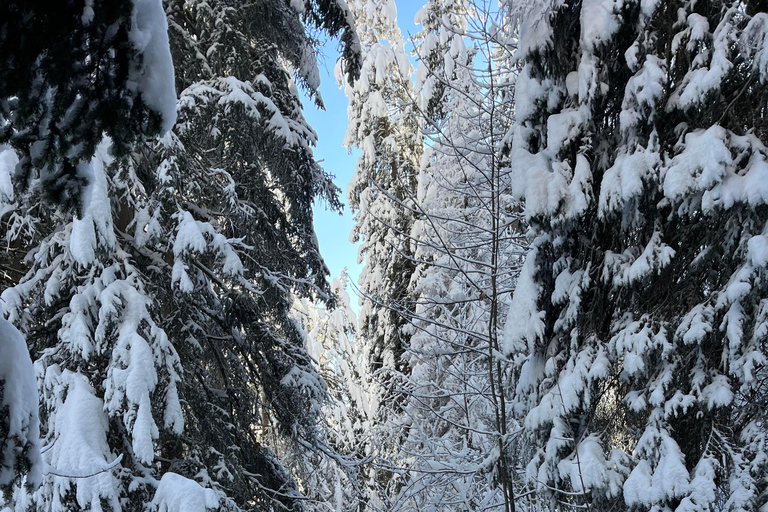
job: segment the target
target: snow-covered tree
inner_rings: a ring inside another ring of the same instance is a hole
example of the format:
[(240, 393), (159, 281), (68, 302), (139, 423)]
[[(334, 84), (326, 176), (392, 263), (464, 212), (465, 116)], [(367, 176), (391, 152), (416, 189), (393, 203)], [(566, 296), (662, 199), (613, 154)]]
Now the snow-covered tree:
[(310, 457), (291, 457), (289, 464), (296, 467), (302, 488), (309, 498), (314, 499), (320, 511), (327, 504), (332, 504), (336, 510), (358, 510), (365, 491), (364, 471), (370, 459), (366, 451), (371, 445), (371, 437), (376, 429), (373, 421), (379, 412), (372, 408), (373, 401), (369, 399), (372, 388), (368, 362), (362, 357), (361, 347), (356, 338), (356, 316), (350, 305), (350, 297), (346, 290), (349, 281), (345, 270), (331, 282), (331, 288), (336, 300), (332, 307), (317, 301), (302, 299), (294, 304), (295, 313), (306, 334), (307, 350), (317, 366), (329, 390), (329, 400), (324, 406), (327, 443), (331, 453), (318, 453)]
[(41, 460), (39, 441), (39, 413), (38, 396), (34, 370), (24, 338), (17, 329), (3, 318), (0, 319), (0, 410), (0, 455), (2, 464), (0, 468), (0, 487), (6, 500), (14, 486), (23, 481), (31, 489), (39, 485), (42, 479), (43, 467)]
[(414, 215), (403, 202), (411, 197), (415, 189), (422, 144), (417, 117), (409, 102), (415, 96), (411, 79), (412, 68), (405, 50), (405, 43), (396, 24), (396, 8), (393, 0), (360, 0), (351, 3), (359, 25), (363, 50), (363, 59), (360, 79), (346, 87), (349, 121), (345, 144), (359, 148), (362, 152), (348, 191), (350, 207), (355, 214), (355, 225), (351, 238), (353, 242), (361, 242), (359, 258), (365, 263), (360, 282), (360, 291), (363, 298), (359, 334), (367, 345), (371, 367), (385, 380), (389, 379), (388, 372), (399, 371), (407, 338), (402, 329), (406, 322), (397, 310), (409, 307), (408, 283), (413, 269), (411, 245), (406, 236), (410, 232)]
[(756, 1), (636, 1), (584, 0), (580, 2), (526, 2), (520, 21), (520, 51), (524, 66), (516, 83), (516, 122), (511, 159), (516, 194), (525, 199), (525, 215), (531, 226), (532, 245), (517, 285), (506, 325), (504, 349), (513, 362), (514, 414), (525, 428), (515, 454), (527, 468), (527, 482), (554, 511), (566, 503), (598, 510), (764, 510), (768, 501), (766, 441), (767, 332), (766, 231), (767, 223), (765, 111), (768, 16)]
[(79, 166), (90, 161), (105, 135), (109, 137), (112, 155), (126, 157), (136, 142), (169, 130), (175, 120), (175, 92), (173, 86), (173, 69), (168, 47), (165, 18), (160, 0), (143, 0), (108, 2), (65, 0), (51, 4), (43, 2), (7, 0), (0, 7), (0, 144), (8, 144), (21, 156), (15, 174), (21, 184), (41, 186), (53, 201), (78, 207), (81, 189), (88, 181), (79, 171)]
[[(271, 434), (296, 447), (323, 448), (321, 409), (327, 387), (314, 368), (290, 309), (294, 295), (331, 296), (312, 226), (312, 202), (319, 196), (336, 208), (338, 191), (311, 155), (316, 136), (304, 119), (296, 82), (314, 96), (319, 82), (310, 24), (342, 37), (349, 81), (357, 77), (357, 37), (344, 2), (196, 2), (167, 2), (171, 51), (176, 62), (176, 83), (181, 91), (178, 121), (161, 141), (135, 145), (127, 158), (120, 158), (108, 136), (76, 169), (84, 184), (77, 218), (38, 199), (44, 177), (33, 177), (28, 189), (3, 189), (3, 230), (9, 246), (8, 267), (23, 272), (6, 277), (14, 285), (3, 292), (5, 314), (26, 335), (37, 361), (46, 449), (43, 456), (51, 468), (40, 490), (30, 495), (19, 489), (11, 503), (16, 508), (171, 511), (222, 507), (227, 510), (303, 510), (303, 500), (296, 481), (265, 440)], [(3, 167), (2, 185), (10, 182), (8, 167)]]
[[(92, 218), (93, 194), (103, 183), (91, 183), (102, 179), (106, 139), (112, 158), (124, 159), (136, 143), (168, 130), (175, 120), (176, 102), (165, 18), (160, 0), (141, 0), (106, 5), (67, 1), (49, 5), (38, 2), (4, 2), (0, 9), (0, 168), (2, 212), (8, 252), (3, 256), (4, 286), (15, 284), (25, 273), (19, 269), (24, 248), (40, 240), (38, 228), (46, 214), (27, 215), (30, 204), (43, 209), (64, 205), (81, 216), (73, 237), (93, 246), (82, 246), (80, 264), (85, 265), (96, 248)], [(3, 328), (3, 348), (0, 354), (5, 366), (0, 373), (3, 419), (0, 484), (8, 497), (11, 484), (22, 482), (31, 490), (40, 483), (44, 468), (38, 448), (38, 396), (29, 359), (24, 338), (10, 324)], [(16, 309), (15, 296), (10, 291), (6, 311)], [(14, 192), (14, 183), (26, 197), (25, 201)], [(66, 266), (73, 262), (59, 262)]]
[(420, 168), (418, 193), (413, 202), (418, 217), (410, 234), (417, 248), (414, 257), (417, 267), (410, 284), (418, 295), (409, 330), (413, 332), (407, 352), (410, 386), (402, 423), (408, 432), (401, 462), (411, 475), (398, 497), (397, 510), (510, 510), (514, 503), (509, 464), (501, 449), (507, 438), (505, 362), (499, 358), (498, 336), (520, 260), (519, 209), (509, 195), (508, 148), (505, 136), (511, 124), (511, 87), (513, 45), (507, 45), (513, 25), (503, 26), (504, 13), (482, 4), (467, 1), (445, 2), (431, 1), (416, 15), (423, 28), (415, 52), (419, 60), (416, 77), (421, 94), (417, 104), (429, 142)]
[[(12, 221), (23, 216), (33, 221), (32, 236), (8, 228), (5, 238), (15, 246), (29, 250), (26, 260), (29, 270), (18, 283), (2, 292), (3, 307), (10, 321), (22, 329), (33, 352), (40, 355), (36, 363), (41, 396), (42, 422), (47, 447), (44, 454), (45, 463), (50, 467), (39, 491), (15, 500), (15, 507), (51, 508), (55, 510), (102, 509), (121, 510), (121, 500), (130, 496), (137, 504), (151, 501), (151, 481), (145, 479), (155, 461), (155, 444), (161, 432), (182, 433), (183, 423), (178, 392), (180, 368), (177, 352), (149, 310), (158, 308), (147, 292), (147, 274), (139, 270), (120, 244), (112, 212), (110, 193), (115, 191), (116, 162), (108, 153), (108, 142), (101, 144), (90, 162), (79, 165), (78, 172), (88, 179), (83, 191), (80, 218), (73, 218), (65, 211), (33, 201), (37, 194), (30, 192), (3, 206)], [(123, 463), (111, 472), (104, 470), (123, 454)], [(90, 478), (80, 478), (89, 474), (99, 474)]]
[[(414, 221), (413, 211), (407, 203), (414, 196), (423, 143), (419, 130), (418, 117), (411, 101), (415, 96), (411, 75), (413, 69), (405, 50), (405, 43), (396, 22), (397, 11), (393, 0), (354, 0), (350, 5), (357, 23), (363, 49), (363, 57), (360, 77), (354, 84), (346, 83), (349, 121), (345, 144), (361, 149), (356, 171), (348, 188), (349, 205), (355, 214), (355, 224), (351, 238), (352, 242), (361, 242), (359, 258), (365, 265), (360, 278), (359, 288), (362, 299), (359, 321), (358, 339), (376, 385), (371, 398), (378, 434), (370, 438), (374, 444), (368, 449), (372, 456), (381, 458), (383, 466), (392, 467), (391, 459), (400, 443), (398, 431), (389, 427), (388, 420), (397, 415), (402, 396), (398, 391), (403, 373), (403, 354), (408, 342), (406, 311), (412, 308), (412, 294), (409, 288), (410, 277), (414, 270), (413, 255), (414, 248), (408, 237)], [(401, 482), (388, 470), (372, 470), (369, 474), (367, 504), (375, 510), (389, 508), (386, 499)]]

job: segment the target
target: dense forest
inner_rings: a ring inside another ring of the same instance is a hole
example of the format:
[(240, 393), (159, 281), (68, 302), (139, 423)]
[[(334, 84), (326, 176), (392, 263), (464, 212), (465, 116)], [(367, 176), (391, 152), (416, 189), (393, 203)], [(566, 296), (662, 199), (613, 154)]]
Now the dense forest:
[[(257, 512), (569, 512), (768, 512), (768, 2), (752, 0), (418, 0), (417, 34), (402, 34), (394, 0), (0, 0), (0, 473), (2, 512)], [(319, 136), (303, 115), (307, 99), (323, 109), (318, 56), (326, 39), (340, 50), (335, 75), (348, 100), (345, 146), (360, 155), (346, 198), (313, 153)], [(316, 204), (354, 214), (353, 241), (364, 266), (359, 282), (329, 274), (312, 225)]]

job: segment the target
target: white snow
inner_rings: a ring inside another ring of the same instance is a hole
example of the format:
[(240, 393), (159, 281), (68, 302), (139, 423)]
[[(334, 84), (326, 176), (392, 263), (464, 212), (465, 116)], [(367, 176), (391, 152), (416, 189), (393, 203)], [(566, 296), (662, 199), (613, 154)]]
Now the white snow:
[(112, 223), (111, 203), (108, 194), (107, 178), (105, 168), (112, 162), (112, 157), (108, 154), (109, 140), (105, 139), (98, 147), (96, 153), (90, 162), (82, 162), (78, 164), (78, 174), (86, 179), (88, 183), (82, 194), (82, 217), (73, 219), (69, 245), (70, 251), (74, 259), (84, 267), (93, 263), (99, 242), (109, 249), (114, 249), (116, 241)]
[[(737, 203), (744, 203), (754, 207), (768, 203), (768, 163), (764, 154), (755, 150), (749, 161), (746, 172), (742, 171), (738, 172), (731, 166), (725, 167), (725, 174), (721, 182), (713, 186), (711, 190), (705, 191), (702, 200), (702, 211), (709, 213), (719, 207), (728, 209)], [(761, 149), (762, 143), (753, 140), (749, 144), (750, 149)], [(752, 140), (754, 136), (746, 136)], [(732, 136), (732, 140), (736, 138)]]
[(697, 130), (686, 134), (684, 149), (680, 154), (674, 157), (668, 169), (663, 173), (663, 187), (665, 196), (673, 200), (677, 200), (689, 194), (711, 189), (722, 180), (726, 173), (726, 166), (733, 164), (731, 154), (726, 143), (728, 135), (725, 129), (716, 124), (706, 130)]
[(34, 368), (23, 336), (14, 326), (0, 315), (0, 384), (2, 388), (2, 406), (7, 409), (7, 416), (1, 419), (8, 426), (8, 437), (0, 440), (0, 445), (3, 449), (0, 455), (3, 464), (0, 468), (0, 485), (6, 485), (14, 479), (18, 456), (22, 456), (22, 450), (29, 450), (25, 456), (32, 465), (25, 481), (33, 487), (39, 485), (42, 479), (42, 465), (40, 453), (39, 430), (39, 400)]
[(584, 491), (588, 492), (594, 489), (606, 488), (608, 497), (618, 495), (622, 488), (624, 477), (617, 469), (623, 468), (622, 460), (626, 456), (619, 450), (613, 450), (610, 459), (607, 461), (599, 437), (595, 434), (590, 434), (578, 444), (576, 451), (578, 456), (574, 453), (559, 462), (558, 467), (561, 477), (568, 479), (574, 491), (579, 492)]
[(161, 133), (170, 132), (176, 121), (176, 99), (174, 69), (169, 45), (167, 20), (161, 0), (133, 0), (132, 26), (129, 36), (131, 44), (140, 52), (142, 59), (141, 66), (133, 70), (132, 77), (137, 83), (143, 101), (151, 108), (160, 114), (162, 118)]
[(553, 158), (557, 158), (560, 152), (579, 135), (583, 118), (580, 110), (576, 109), (563, 109), (560, 113), (554, 114), (548, 117), (547, 122), (547, 150)]
[(742, 50), (746, 56), (750, 59), (755, 70), (759, 72), (762, 84), (768, 79), (768, 13), (758, 13), (753, 16), (744, 30), (740, 41)]
[(210, 223), (196, 220), (190, 212), (181, 210), (174, 215), (178, 222), (173, 247), (175, 261), (172, 270), (172, 283), (177, 284), (182, 291), (189, 293), (194, 289), (193, 283), (187, 272), (187, 265), (184, 258), (190, 254), (212, 252), (217, 258), (223, 272), (231, 276), (236, 276), (242, 273), (243, 265), (234, 247), (242, 241), (238, 239), (228, 239), (217, 231)]
[(164, 473), (160, 481), (154, 497), (150, 505), (151, 512), (206, 512), (212, 509), (218, 509), (219, 502), (215, 492), (211, 489), (205, 488), (195, 481), (174, 473)]
[(711, 383), (704, 388), (701, 393), (704, 401), (709, 409), (713, 409), (716, 407), (722, 407), (729, 406), (733, 402), (734, 396), (728, 377), (724, 375), (718, 375), (713, 378)]
[(46, 381), (55, 382), (54, 394), (65, 398), (52, 415), (50, 431), (57, 433), (57, 438), (49, 440), (51, 447), (45, 454), (48, 463), (54, 473), (77, 475), (95, 474), (87, 478), (72, 479), (51, 474), (49, 478), (54, 486), (52, 512), (64, 512), (70, 509), (63, 500), (70, 489), (74, 486), (77, 503), (81, 507), (97, 512), (102, 510), (102, 499), (115, 510), (119, 510), (117, 481), (111, 472), (102, 470), (115, 461), (117, 455), (112, 453), (107, 442), (108, 420), (104, 410), (104, 405), (85, 376), (66, 370), (60, 371), (57, 365), (46, 368)]
[(539, 294), (539, 290), (534, 277), (537, 253), (533, 250), (528, 254), (521, 270), (513, 296), (512, 302), (504, 330), (503, 345), (502, 349), (506, 355), (518, 352), (531, 351), (536, 341), (542, 338), (545, 330), (545, 313), (536, 309)]
[(158, 437), (158, 430), (152, 415), (151, 395), (158, 382), (153, 352), (147, 341), (140, 334), (140, 325), (147, 315), (145, 304), (146, 298), (124, 281), (116, 281), (105, 288), (101, 295), (102, 310), (99, 315), (103, 318), (113, 312), (116, 304), (122, 304), (117, 343), (112, 352), (112, 360), (109, 368), (105, 394), (106, 409), (113, 412), (121, 411), (132, 434), (132, 446), (137, 458), (148, 465), (154, 460), (154, 451), (153, 440)]
[(619, 23), (617, 17), (618, 12), (623, 0), (585, 0), (582, 2), (581, 15), (581, 37), (582, 47), (592, 52), (597, 46), (608, 43), (613, 35), (619, 30)]
[[(678, 106), (684, 110), (699, 105), (708, 98), (710, 92), (719, 88), (722, 82), (733, 66), (727, 56), (730, 50), (732, 26), (727, 22), (723, 22), (715, 29), (713, 47), (709, 67), (704, 66), (690, 70), (684, 79), (681, 87), (676, 92)], [(688, 47), (689, 51), (693, 50), (695, 42), (705, 38), (709, 33), (709, 25), (706, 19), (695, 13), (687, 17), (690, 29), (690, 41)], [(675, 96), (672, 97), (671, 104), (675, 105)]]
[(18, 163), (18, 158), (15, 152), (6, 145), (0, 145), (0, 204), (6, 203), (10, 203), (14, 200), (15, 195), (11, 178), (14, 172), (16, 164)]
[[(649, 508), (656, 503), (661, 503), (677, 497), (681, 498), (690, 492), (689, 474), (684, 464), (684, 457), (678, 445), (669, 435), (666, 430), (648, 427), (638, 443), (641, 451), (636, 454), (639, 460), (624, 484), (624, 499), (628, 506), (644, 506)], [(658, 457), (658, 462), (652, 468), (648, 451), (657, 452), (653, 458)]]

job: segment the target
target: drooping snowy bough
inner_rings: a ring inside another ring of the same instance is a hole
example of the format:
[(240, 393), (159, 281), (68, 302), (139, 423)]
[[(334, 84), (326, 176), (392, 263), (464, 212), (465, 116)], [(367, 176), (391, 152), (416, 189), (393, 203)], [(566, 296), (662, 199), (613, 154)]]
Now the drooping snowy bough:
[(40, 454), (38, 398), (34, 370), (24, 338), (18, 330), (5, 319), (0, 319), (0, 488), (7, 497), (13, 485), (22, 480), (31, 487), (39, 485), (43, 475), (43, 465)]
[(524, 65), (517, 83), (515, 147), (512, 158), (516, 194), (523, 199), (533, 241), (507, 320), (504, 349), (513, 362), (514, 414), (524, 428), (523, 439), (516, 446), (527, 483), (546, 501), (586, 505), (595, 510), (765, 510), (767, 501), (766, 410), (768, 335), (768, 125), (765, 121), (768, 16), (746, 1), (558, 1), (528, 3), (521, 17), (520, 50)]

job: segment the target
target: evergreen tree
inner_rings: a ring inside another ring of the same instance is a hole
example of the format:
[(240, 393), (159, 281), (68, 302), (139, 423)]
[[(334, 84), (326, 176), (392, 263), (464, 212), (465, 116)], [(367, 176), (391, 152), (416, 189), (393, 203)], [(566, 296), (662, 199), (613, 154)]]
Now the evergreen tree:
[(43, 470), (39, 442), (39, 409), (34, 370), (24, 338), (19, 331), (3, 318), (0, 318), (0, 353), (2, 357), (0, 364), (0, 438), (0, 453), (2, 465), (0, 465), (0, 487), (6, 500), (14, 486), (23, 481), (30, 488), (34, 488), (41, 483)]
[(0, 6), (0, 137), (0, 144), (8, 144), (21, 155), (14, 175), (26, 186), (38, 184), (56, 201), (79, 207), (80, 188), (88, 181), (78, 170), (78, 166), (91, 160), (105, 135), (110, 138), (112, 155), (125, 158), (136, 142), (169, 130), (175, 121), (175, 92), (173, 88), (173, 69), (168, 49), (165, 18), (160, 0), (143, 0), (95, 3), (72, 0), (51, 3), (42, 1), (8, 0)]
[(514, 412), (524, 429), (516, 454), (526, 468), (528, 483), (553, 510), (563, 503), (598, 510), (762, 510), (768, 501), (765, 413), (766, 380), (766, 214), (765, 79), (766, 14), (754, 1), (586, 1), (529, 3), (521, 18), (520, 52), (524, 65), (516, 84), (516, 123), (512, 161), (516, 193), (525, 200), (525, 215), (531, 226), (532, 246), (517, 285), (506, 326), (505, 351), (513, 360)]
[[(134, 2), (98, 3), (65, 1), (50, 5), (45, 2), (4, 2), (0, 9), (0, 162), (2, 216), (8, 216), (5, 225), (6, 241), (11, 245), (3, 259), (4, 285), (15, 284), (25, 273), (19, 270), (23, 242), (37, 242), (42, 219), (27, 215), (12, 182), (27, 195), (26, 206), (41, 200), (78, 209), (81, 219), (72, 238), (82, 240), (95, 230), (87, 211), (92, 208), (94, 187), (89, 182), (102, 179), (91, 160), (103, 165), (103, 158), (95, 156), (106, 137), (112, 157), (125, 158), (135, 143), (168, 130), (175, 120), (175, 96), (165, 17), (159, 0), (138, 0)], [(8, 498), (11, 485), (23, 481), (30, 490), (40, 483), (44, 467), (38, 448), (38, 393), (30, 382), (35, 381), (23, 337), (10, 324), (3, 328), (3, 357), (6, 366), (0, 373), (0, 393), (3, 397), (3, 416), (0, 485)], [(80, 261), (88, 260), (93, 247), (81, 247)], [(17, 307), (11, 292), (9, 310)]]
[(48, 448), (43, 456), (52, 468), (38, 492), (28, 495), (19, 490), (11, 504), (17, 508), (176, 511), (188, 506), (234, 510), (304, 509), (297, 482), (265, 440), (274, 437), (296, 450), (325, 448), (321, 419), (326, 388), (306, 351), (301, 331), (291, 315), (292, 294), (331, 297), (312, 227), (312, 201), (319, 196), (338, 208), (337, 190), (311, 155), (316, 135), (303, 119), (296, 81), (314, 96), (319, 81), (309, 24), (342, 36), (349, 80), (357, 76), (357, 38), (344, 2), (264, 2), (244, 6), (234, 2), (168, 2), (168, 6), (171, 47), (181, 92), (178, 123), (158, 142), (135, 145), (125, 159), (105, 139), (89, 159), (81, 159), (76, 172), (85, 179), (78, 219), (37, 200), (44, 177), (32, 177), (31, 187), (4, 194), (4, 232), (12, 250), (5, 256), (11, 268), (28, 267), (3, 294), (5, 313), (25, 334), (34, 353), (43, 353), (37, 363), (43, 400), (42, 423)]
[(351, 241), (362, 242), (359, 258), (366, 263), (359, 283), (363, 300), (360, 318), (360, 336), (368, 346), (370, 365), (387, 380), (386, 373), (401, 370), (403, 350), (408, 338), (402, 330), (405, 322), (398, 310), (410, 308), (408, 284), (413, 268), (412, 256), (413, 250), (407, 238), (413, 223), (413, 214), (403, 202), (409, 200), (415, 190), (422, 145), (416, 114), (409, 104), (415, 95), (410, 77), (412, 68), (404, 48), (405, 43), (396, 24), (396, 10), (393, 0), (353, 2), (353, 8), (361, 30), (361, 38), (364, 48), (360, 80), (347, 86), (349, 123), (345, 143), (349, 147), (356, 146), (363, 151), (349, 187), (349, 204), (356, 216)]
[(362, 152), (348, 190), (349, 203), (356, 216), (351, 241), (361, 242), (359, 260), (366, 262), (360, 280), (361, 305), (358, 334), (364, 358), (368, 363), (375, 386), (371, 399), (377, 433), (369, 438), (372, 444), (366, 450), (379, 460), (366, 475), (367, 505), (374, 510), (390, 509), (388, 500), (397, 493), (402, 478), (392, 472), (394, 458), (400, 442), (398, 429), (393, 429), (389, 422), (398, 416), (402, 396), (400, 392), (404, 367), (403, 353), (408, 344), (407, 311), (413, 307), (409, 281), (414, 270), (413, 247), (408, 237), (414, 222), (413, 212), (408, 203), (414, 195), (422, 146), (417, 116), (410, 100), (415, 96), (411, 78), (412, 68), (405, 50), (405, 43), (396, 24), (396, 8), (393, 0), (366, 0), (352, 2), (351, 7), (358, 25), (363, 49), (363, 58), (360, 78), (353, 84), (347, 83), (346, 94), (349, 99), (349, 121), (345, 145), (359, 147)]
[[(369, 438), (374, 430), (373, 421), (377, 413), (371, 406), (371, 379), (368, 373), (369, 366), (363, 358), (356, 336), (356, 316), (350, 306), (350, 296), (346, 291), (348, 278), (345, 270), (341, 275), (332, 281), (331, 288), (336, 300), (334, 306), (330, 307), (318, 301), (312, 302), (306, 299), (298, 300), (294, 305), (295, 314), (306, 334), (308, 352), (318, 366), (329, 391), (329, 400), (324, 406), (324, 414), (327, 431), (328, 445), (334, 452), (331, 458), (321, 452), (312, 457), (301, 457), (295, 461), (302, 487), (307, 495), (317, 503), (317, 510), (323, 510), (330, 503), (336, 510), (347, 511), (359, 510), (359, 504), (363, 494), (358, 478), (369, 459), (364, 450), (371, 445)], [(288, 464), (294, 466), (293, 460)]]

